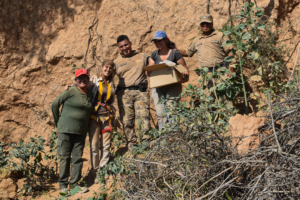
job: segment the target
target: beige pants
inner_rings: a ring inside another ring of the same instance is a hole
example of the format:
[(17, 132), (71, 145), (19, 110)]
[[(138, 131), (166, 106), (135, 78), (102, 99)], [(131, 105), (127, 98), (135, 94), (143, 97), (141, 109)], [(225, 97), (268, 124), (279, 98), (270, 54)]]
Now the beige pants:
[[(110, 150), (111, 142), (112, 132), (109, 131), (102, 134), (101, 133), (102, 130), (110, 126), (108, 120), (103, 123), (101, 121), (101, 126), (91, 119), (90, 121), (89, 128), (90, 151), (91, 157), (91, 161), (92, 169), (96, 170), (100, 167), (102, 167), (108, 163), (110, 156)], [(99, 151), (99, 150), (101, 150), (101, 157)]]

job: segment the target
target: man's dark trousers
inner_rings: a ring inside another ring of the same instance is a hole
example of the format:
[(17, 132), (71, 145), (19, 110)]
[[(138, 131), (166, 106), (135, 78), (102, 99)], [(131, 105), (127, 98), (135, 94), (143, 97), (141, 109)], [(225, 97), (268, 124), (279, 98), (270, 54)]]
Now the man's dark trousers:
[(76, 184), (81, 178), (81, 174), (83, 162), (82, 158), (86, 135), (73, 134), (67, 133), (58, 133), (57, 149), (57, 153), (60, 157), (59, 180), (59, 184), (61, 189), (69, 187), (68, 186), (69, 182), (68, 180), (70, 176), (70, 168), (71, 154), (72, 156), (72, 163), (70, 185)]

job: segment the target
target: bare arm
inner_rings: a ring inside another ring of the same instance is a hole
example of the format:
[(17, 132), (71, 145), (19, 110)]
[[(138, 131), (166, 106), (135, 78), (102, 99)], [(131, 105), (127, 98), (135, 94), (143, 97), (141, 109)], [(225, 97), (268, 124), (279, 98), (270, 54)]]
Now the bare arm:
[(181, 54), (183, 57), (188, 57), (186, 50), (177, 49)]
[[(155, 62), (150, 58), (149, 57), (149, 62), (148, 66), (155, 65)], [(150, 73), (150, 71), (145, 71), (146, 75), (146, 76), (150, 76), (151, 71)]]

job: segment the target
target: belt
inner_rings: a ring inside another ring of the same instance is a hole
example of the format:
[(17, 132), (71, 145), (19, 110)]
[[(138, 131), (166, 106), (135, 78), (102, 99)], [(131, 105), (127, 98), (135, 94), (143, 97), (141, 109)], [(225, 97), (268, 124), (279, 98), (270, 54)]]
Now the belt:
[(119, 90), (139, 90), (139, 87), (137, 86), (133, 86), (129, 87), (120, 87)]
[(106, 133), (104, 132), (112, 131), (112, 120), (114, 120), (114, 115), (111, 115), (112, 108), (109, 106), (105, 104), (103, 104), (99, 102), (98, 101), (99, 106), (101, 106), (107, 109), (107, 115), (108, 115), (107, 119), (105, 117), (101, 117), (93, 115), (91, 117), (97, 125), (101, 126), (101, 121), (103, 121), (103, 122), (107, 120), (108, 120), (109, 124), (109, 127), (106, 128), (102, 130), (101, 134)]

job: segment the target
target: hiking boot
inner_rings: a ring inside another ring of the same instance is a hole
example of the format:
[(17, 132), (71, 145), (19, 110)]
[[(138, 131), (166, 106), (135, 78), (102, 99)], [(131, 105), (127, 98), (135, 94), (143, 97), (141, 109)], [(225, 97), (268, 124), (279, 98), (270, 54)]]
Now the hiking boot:
[(132, 149), (134, 144), (132, 142), (128, 142), (130, 143), (127, 143), (127, 149), (130, 150)]
[(70, 192), (67, 188), (63, 188), (63, 190), (62, 188), (60, 193), (62, 196), (69, 197), (70, 196)]
[(86, 187), (81, 187), (80, 185), (76, 185), (72, 190), (79, 188), (80, 188), (80, 190), (76, 192), (79, 193), (84, 193), (88, 191), (88, 188)]

